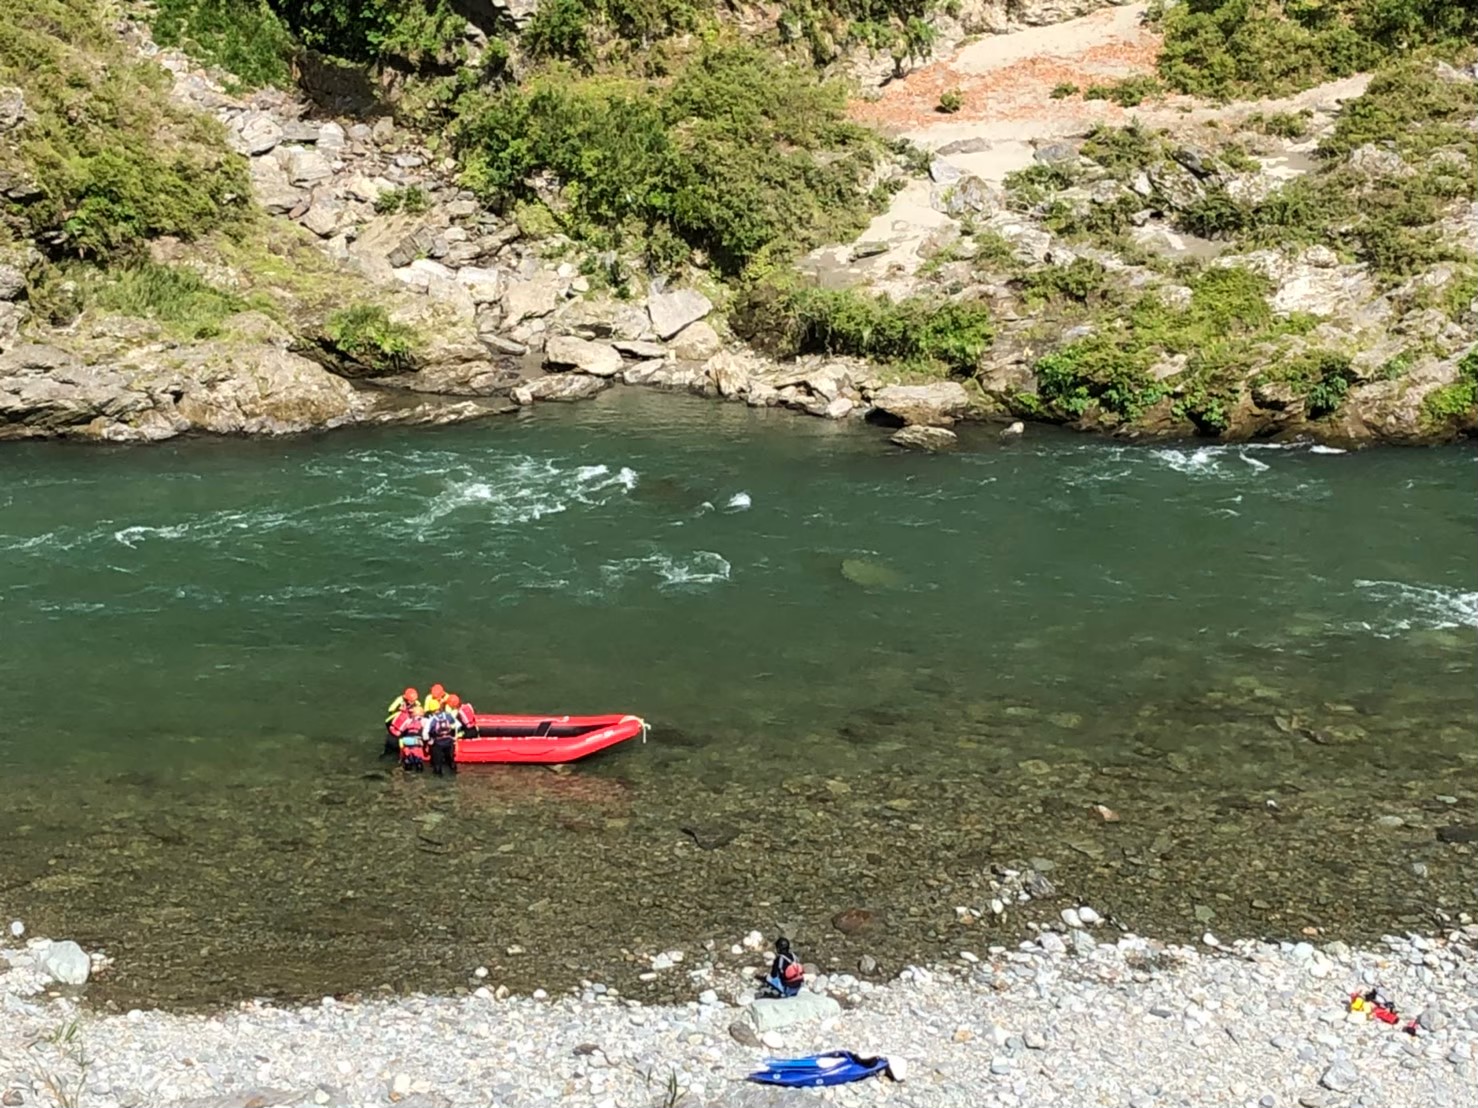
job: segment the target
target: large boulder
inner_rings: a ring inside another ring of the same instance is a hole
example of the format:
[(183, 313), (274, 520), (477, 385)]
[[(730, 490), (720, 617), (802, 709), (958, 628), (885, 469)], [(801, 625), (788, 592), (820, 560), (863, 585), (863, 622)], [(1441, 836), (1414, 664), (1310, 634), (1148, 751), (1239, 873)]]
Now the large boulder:
[(941, 452), (955, 449), (958, 445), (958, 439), (954, 432), (941, 427), (922, 425), (908, 425), (896, 432), (889, 441), (895, 445), (906, 448), (928, 452)]
[(704, 368), (709, 378), (713, 383), (722, 397), (729, 398), (739, 397), (748, 392), (750, 385), (751, 368), (742, 356), (722, 351), (709, 359)]
[(20, 126), (26, 119), (26, 109), (23, 90), (14, 86), (0, 87), (0, 133), (4, 133)]
[(648, 330), (650, 323), (646, 310), (639, 305), (623, 302), (607, 296), (593, 296), (573, 301), (559, 311), (550, 324), (551, 330), (590, 339), (614, 339), (629, 342), (638, 340)]
[(240, 153), (252, 156), (263, 155), (273, 150), (283, 139), (284, 131), (272, 116), (265, 112), (253, 111), (240, 116), (238, 129), (233, 131), (228, 137), (231, 146)]
[(298, 187), (310, 187), (328, 179), (333, 175), (333, 167), (327, 157), (318, 151), (295, 146), (293, 147), (282, 147), (275, 151), (291, 184)]
[(649, 296), (647, 305), (654, 329), (661, 340), (667, 340), (708, 315), (712, 310), (713, 305), (707, 297), (695, 290), (681, 289), (668, 292), (654, 292)]
[(526, 321), (546, 316), (553, 312), (559, 301), (560, 290), (557, 278), (553, 274), (541, 273), (530, 280), (510, 283), (504, 295), (504, 327), (510, 329)]
[(622, 358), (619, 352), (609, 345), (575, 337), (561, 335), (549, 337), (545, 349), (545, 363), (551, 366), (576, 369), (582, 372), (601, 377), (611, 377), (622, 370)]
[(528, 405), (538, 400), (559, 401), (578, 401), (595, 395), (611, 385), (610, 379), (582, 374), (553, 374), (517, 387), (510, 394), (519, 405)]
[(91, 964), (88, 954), (74, 941), (51, 942), (37, 957), (37, 968), (60, 984), (76, 986), (84, 985), (90, 976)]
[(702, 320), (687, 326), (672, 339), (672, 351), (678, 359), (686, 361), (705, 361), (722, 351), (722, 341), (712, 326)]
[(841, 1006), (834, 998), (804, 990), (790, 998), (760, 998), (751, 1002), (747, 1009), (747, 1015), (758, 1033), (777, 1030), (800, 1023), (817, 1021), (840, 1016)]
[(268, 156), (250, 159), (249, 171), (254, 194), (262, 208), (270, 214), (282, 215), (294, 211), (306, 203), (307, 193), (292, 184), (283, 168), (274, 157)]
[(969, 395), (960, 383), (953, 381), (940, 381), (921, 385), (890, 385), (876, 391), (871, 397), (873, 408), (908, 425), (950, 426), (969, 409)]

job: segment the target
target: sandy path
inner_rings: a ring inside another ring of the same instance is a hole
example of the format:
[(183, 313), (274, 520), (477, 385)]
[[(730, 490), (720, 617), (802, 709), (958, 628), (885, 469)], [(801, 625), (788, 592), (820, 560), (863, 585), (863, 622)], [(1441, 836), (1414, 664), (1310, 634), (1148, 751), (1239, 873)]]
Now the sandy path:
[[(997, 184), (1008, 174), (1032, 164), (1035, 149), (1045, 142), (1084, 134), (1098, 123), (1121, 125), (1137, 118), (1150, 127), (1189, 130), (1209, 120), (1227, 120), (1259, 111), (1331, 110), (1363, 92), (1369, 76), (1357, 76), (1316, 87), (1291, 98), (1218, 105), (1183, 96), (1164, 97), (1128, 110), (1106, 100), (1085, 100), (1079, 95), (1053, 100), (1051, 90), (1064, 81), (1084, 88), (1136, 74), (1153, 74), (1162, 38), (1143, 23), (1144, 2), (1106, 8), (1072, 21), (973, 40), (948, 57), (887, 85), (876, 100), (852, 102), (851, 117), (940, 154), (952, 167)], [(927, 180), (910, 182), (856, 240), (887, 245), (887, 250), (859, 259), (851, 246), (829, 246), (813, 253), (807, 268), (829, 284), (865, 283), (898, 296), (908, 293), (912, 275), (923, 262), (918, 249), (927, 236), (952, 221), (930, 205), (934, 187)], [(941, 94), (948, 89), (960, 89), (964, 106), (949, 116), (935, 110)], [(1308, 167), (1290, 163), (1285, 173), (1270, 165), (1273, 175), (1290, 176)]]

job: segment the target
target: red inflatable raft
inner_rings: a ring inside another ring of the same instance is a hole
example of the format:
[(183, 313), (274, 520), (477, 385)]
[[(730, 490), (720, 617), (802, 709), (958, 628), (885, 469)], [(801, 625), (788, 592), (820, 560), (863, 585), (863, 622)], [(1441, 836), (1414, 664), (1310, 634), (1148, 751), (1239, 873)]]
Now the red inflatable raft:
[(477, 714), (478, 737), (457, 739), (455, 758), (458, 764), (499, 763), (562, 763), (574, 761), (638, 736), (645, 740), (646, 722), (634, 715), (573, 716), (533, 716)]

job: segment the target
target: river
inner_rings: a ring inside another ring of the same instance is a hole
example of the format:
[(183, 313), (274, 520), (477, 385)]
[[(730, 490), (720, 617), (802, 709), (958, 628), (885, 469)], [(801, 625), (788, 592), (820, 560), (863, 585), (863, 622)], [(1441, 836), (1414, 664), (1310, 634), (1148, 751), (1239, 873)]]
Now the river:
[[(1354, 936), (1434, 923), (1474, 906), (1471, 846), (1436, 839), (1478, 805), (1478, 580), (1473, 450), (1337, 452), (1311, 446), (1124, 445), (1033, 428), (1018, 442), (976, 431), (952, 457), (896, 453), (874, 429), (619, 390), (589, 403), (452, 429), (357, 431), (279, 441), (192, 440), (142, 449), (23, 444), (0, 451), (0, 665), (13, 705), (1, 741), (0, 911), (114, 953), (119, 964), (93, 991), (102, 1003), (201, 1006), (254, 995), (295, 998), (376, 988), (459, 988), (478, 963), (521, 988), (595, 976), (663, 997), (624, 954), (786, 927), (823, 963), (873, 952), (886, 966), (1018, 936), (1021, 911), (962, 928), (954, 908), (989, 901), (990, 866), (1036, 859), (1063, 891), (1144, 932)], [(489, 766), (446, 780), (405, 778), (378, 760), (382, 706), (406, 683), (459, 690), (483, 710), (639, 713), (653, 733), (569, 772)], [(851, 906), (871, 912), (871, 927), (839, 935), (829, 919)]]

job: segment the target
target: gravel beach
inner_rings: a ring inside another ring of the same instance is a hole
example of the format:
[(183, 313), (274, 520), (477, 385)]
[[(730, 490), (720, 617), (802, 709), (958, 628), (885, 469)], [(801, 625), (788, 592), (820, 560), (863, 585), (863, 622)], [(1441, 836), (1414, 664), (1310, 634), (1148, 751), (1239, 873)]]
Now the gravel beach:
[[(467, 994), (339, 1001), (292, 1009), (249, 1003), (212, 1015), (155, 1012), (96, 1013), (46, 971), (67, 972), (56, 944), (16, 937), (0, 953), (0, 1082), (4, 1104), (242, 1108), (282, 1105), (573, 1105), (603, 1108), (762, 1106), (820, 1098), (844, 1105), (936, 1106), (1278, 1108), (1469, 1108), (1478, 1103), (1478, 927), (1463, 917), (1442, 935), (1390, 937), (1368, 949), (1306, 943), (1223, 942), (1209, 932), (1197, 946), (1165, 944), (1120, 932), (1090, 909), (1068, 910), (1032, 942), (960, 952), (952, 964), (909, 968), (887, 983), (856, 974), (813, 974), (802, 999), (752, 1007), (748, 974), (769, 956), (757, 931), (727, 947), (655, 953), (651, 972), (689, 981), (693, 1000), (681, 1006), (645, 1006), (595, 982), (562, 996), (512, 996), (485, 972), (469, 966)], [(755, 1086), (742, 1079), (767, 1056), (792, 1056), (832, 1049), (887, 1055), (895, 1073), (832, 1089), (799, 1092)], [(1349, 993), (1379, 985), (1401, 1011), (1397, 1026), (1348, 1012)], [(107, 973), (108, 959), (93, 954), (93, 972)]]

